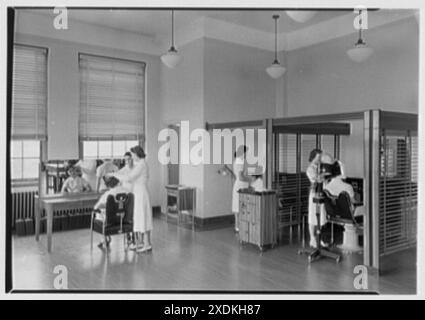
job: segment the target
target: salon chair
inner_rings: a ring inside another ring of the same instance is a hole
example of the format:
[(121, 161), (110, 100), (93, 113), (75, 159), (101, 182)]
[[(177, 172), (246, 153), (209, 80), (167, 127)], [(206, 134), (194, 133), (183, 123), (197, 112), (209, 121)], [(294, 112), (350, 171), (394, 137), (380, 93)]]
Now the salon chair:
[(106, 247), (109, 247), (112, 235), (123, 234), (124, 245), (124, 249), (128, 250), (127, 241), (127, 235), (133, 231), (133, 217), (134, 195), (131, 193), (120, 193), (115, 196), (109, 195), (106, 202), (105, 214), (103, 219), (96, 218), (96, 211), (92, 210), (91, 221), (91, 249), (93, 246), (93, 232), (96, 232), (104, 236)]
[[(363, 232), (363, 216), (356, 217), (354, 216), (355, 208), (351, 201), (349, 194), (346, 192), (342, 192), (337, 196), (332, 195), (326, 190), (324, 190), (325, 197), (324, 202), (325, 207), (328, 220), (331, 224), (336, 224), (344, 227), (343, 244), (339, 248), (347, 252), (356, 252), (362, 250), (358, 242), (359, 231)], [(332, 230), (331, 243), (333, 243), (333, 225)]]

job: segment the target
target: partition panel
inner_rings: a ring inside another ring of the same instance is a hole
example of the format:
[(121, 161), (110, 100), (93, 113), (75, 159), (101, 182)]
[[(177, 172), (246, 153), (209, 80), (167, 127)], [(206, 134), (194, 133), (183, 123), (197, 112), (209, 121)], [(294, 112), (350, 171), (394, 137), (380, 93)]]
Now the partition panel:
[(381, 145), (379, 197), (379, 219), (380, 224), (379, 233), (379, 246), (380, 256), (387, 255), (410, 247), (416, 245), (417, 219), (417, 188), (416, 177), (417, 157), (413, 157), (417, 152), (417, 144), (412, 142), (413, 138), (409, 130), (397, 134), (393, 133), (388, 134), (384, 128), (381, 133)]
[[(321, 134), (319, 133), (311, 134), (312, 123), (309, 123), (306, 127), (306, 134), (302, 133), (304, 128), (301, 124), (296, 127), (284, 126), (273, 128), (274, 163), (273, 168), (274, 172), (272, 176), (273, 180), (272, 187), (277, 191), (278, 203), (278, 225), (281, 236), (284, 228), (291, 227), (289, 230), (290, 239), (292, 239), (292, 226), (301, 227), (302, 217), (308, 215), (308, 201), (310, 186), (310, 182), (306, 174), (306, 171), (309, 165), (309, 156), (311, 151), (316, 148), (326, 147), (326, 152), (337, 157), (339, 156), (339, 135)], [(292, 128), (294, 132), (290, 133)], [(320, 126), (313, 125), (317, 128)]]

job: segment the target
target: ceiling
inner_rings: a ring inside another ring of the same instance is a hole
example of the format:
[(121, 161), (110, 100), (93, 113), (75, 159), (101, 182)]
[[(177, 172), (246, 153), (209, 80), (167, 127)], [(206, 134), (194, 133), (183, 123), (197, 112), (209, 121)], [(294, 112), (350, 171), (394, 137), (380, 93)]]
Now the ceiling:
[[(293, 20), (283, 11), (269, 10), (182, 10), (180, 9), (175, 11), (175, 29), (177, 30), (202, 17), (207, 17), (265, 32), (273, 33), (274, 29), (273, 14), (279, 14), (280, 18), (278, 21), (278, 32), (291, 32), (352, 12), (345, 10), (321, 10), (310, 20), (304, 23), (300, 23)], [(171, 26), (171, 11), (163, 9), (159, 10), (133, 9), (68, 9), (68, 16), (71, 21), (75, 20), (100, 26), (112, 28), (125, 31), (134, 32), (151, 37), (161, 36), (169, 33)], [(52, 9), (24, 9), (27, 11), (55, 16)]]

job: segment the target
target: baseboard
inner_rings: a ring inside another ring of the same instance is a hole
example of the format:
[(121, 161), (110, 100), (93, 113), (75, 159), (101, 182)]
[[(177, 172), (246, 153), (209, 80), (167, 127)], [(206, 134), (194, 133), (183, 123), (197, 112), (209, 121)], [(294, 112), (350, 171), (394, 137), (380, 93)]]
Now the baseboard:
[(233, 226), (235, 221), (233, 213), (229, 215), (217, 216), (213, 217), (209, 217), (205, 218), (195, 217), (195, 225), (196, 225), (202, 230), (210, 230), (229, 227)]
[[(234, 214), (218, 216), (213, 217), (203, 218), (195, 216), (195, 231), (204, 231), (224, 228), (233, 227), (234, 225)], [(177, 220), (174, 218), (169, 218), (168, 223), (172, 224), (177, 225)], [(193, 227), (188, 224), (181, 224), (180, 226), (189, 229)], [(166, 221), (166, 217), (165, 213), (161, 213), (160, 218)]]
[(161, 206), (153, 206), (152, 209), (152, 213), (154, 217), (161, 216)]

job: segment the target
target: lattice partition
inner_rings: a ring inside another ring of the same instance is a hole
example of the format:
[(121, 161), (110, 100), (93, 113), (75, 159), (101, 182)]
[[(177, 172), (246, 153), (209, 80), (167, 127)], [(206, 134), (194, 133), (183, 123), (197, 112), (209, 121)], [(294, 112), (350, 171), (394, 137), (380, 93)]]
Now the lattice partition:
[(409, 132), (401, 133), (397, 134), (393, 133), (387, 134), (383, 131), (381, 138), (380, 169), (379, 188), (379, 251), (381, 256), (405, 249), (416, 244), (417, 222), (417, 148), (417, 137), (411, 137)]
[(309, 164), (309, 155), (312, 150), (319, 147), (324, 147), (326, 152), (335, 156), (335, 141), (337, 140), (335, 135), (324, 135), (293, 133), (274, 133), (275, 156), (274, 163), (273, 188), (277, 190), (278, 204), (278, 226), (281, 231), (284, 227), (300, 225), (302, 216), (308, 214), (308, 198), (310, 187), (310, 183), (306, 175), (306, 170)]

